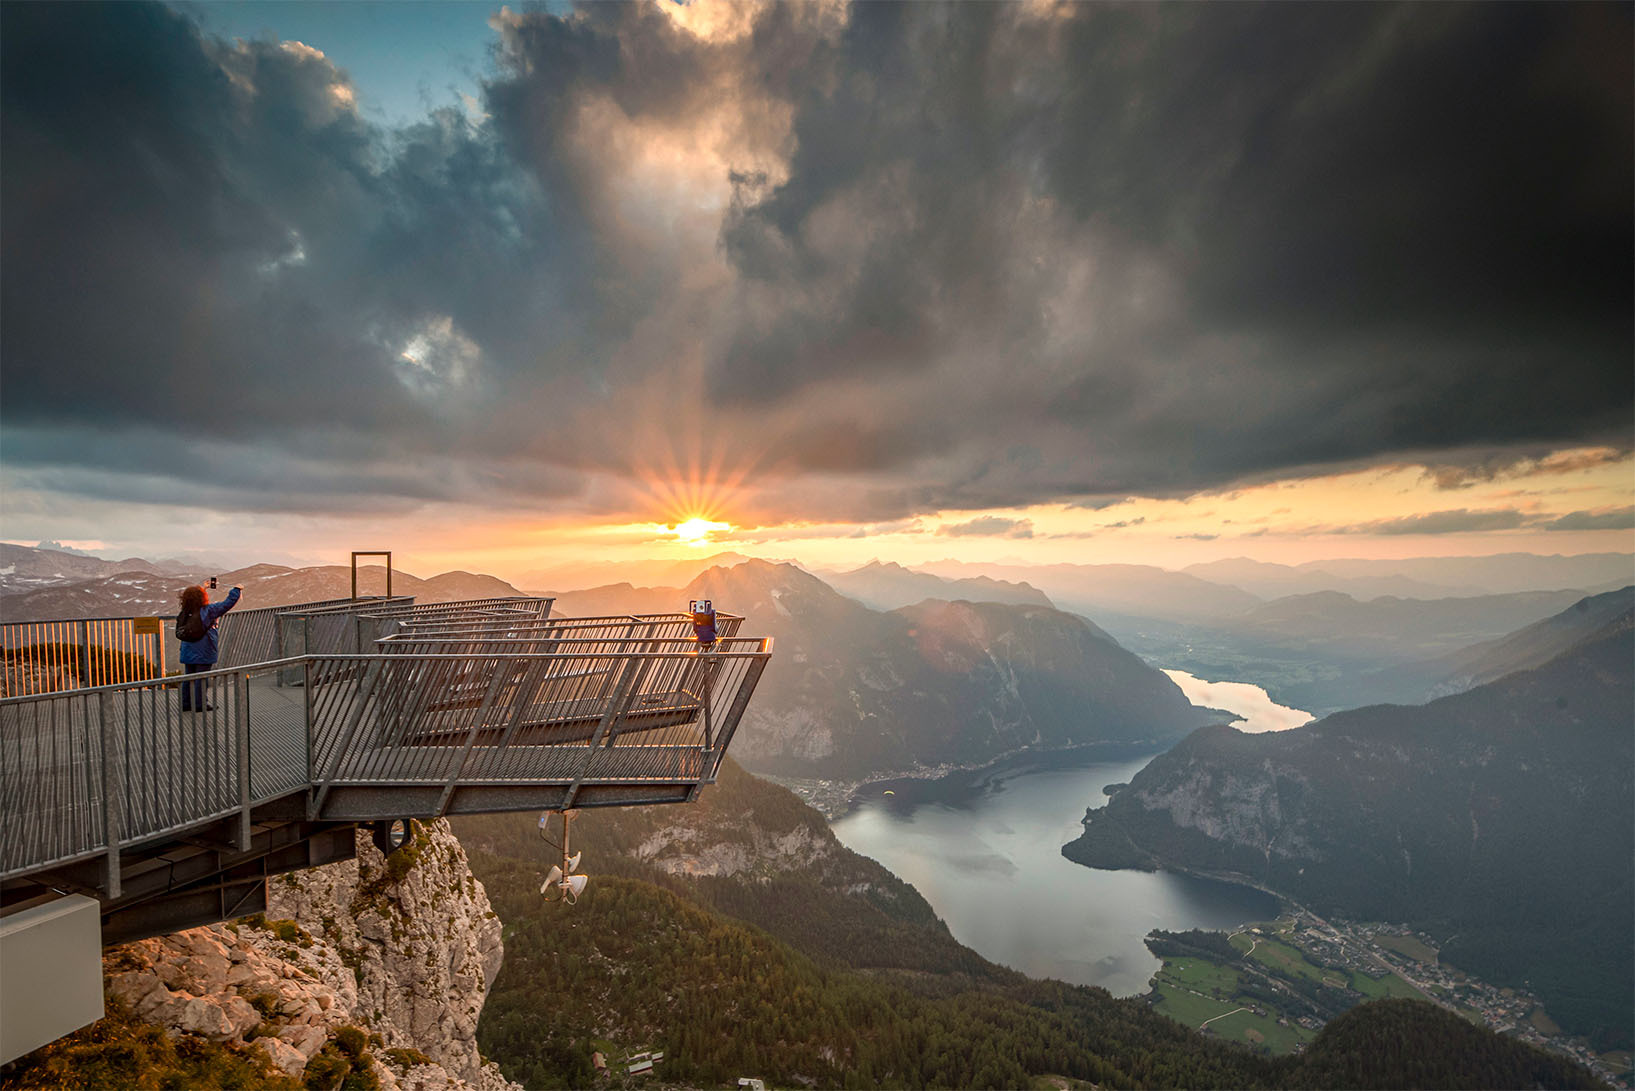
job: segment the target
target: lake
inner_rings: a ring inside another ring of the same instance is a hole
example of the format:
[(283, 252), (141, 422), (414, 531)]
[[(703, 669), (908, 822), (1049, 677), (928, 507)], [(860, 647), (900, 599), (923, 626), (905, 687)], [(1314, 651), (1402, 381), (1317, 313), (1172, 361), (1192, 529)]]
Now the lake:
[(1109, 758), (1082, 751), (1022, 756), (979, 771), (956, 774), (943, 779), (882, 782), (863, 788), (855, 810), (831, 824), (838, 838), (851, 849), (876, 860), (921, 891), (958, 940), (989, 959), (1033, 975), (1104, 987), (1119, 996), (1144, 992), (1160, 964), (1143, 945), (1145, 935), (1154, 928), (1229, 930), (1247, 921), (1271, 919), (1278, 909), (1274, 897), (1243, 886), (1166, 872), (1101, 871), (1074, 864), (1060, 855), (1060, 846), (1080, 835), (1085, 808), (1105, 803), (1104, 785), (1128, 782), (1151, 756)]
[(1314, 718), (1311, 713), (1278, 704), (1259, 686), (1248, 683), (1228, 681), (1213, 682), (1198, 678), (1182, 670), (1166, 669), (1162, 672), (1174, 681), (1192, 703), (1201, 707), (1228, 710), (1244, 718), (1232, 725), (1239, 730), (1248, 733), (1286, 730), (1304, 725)]

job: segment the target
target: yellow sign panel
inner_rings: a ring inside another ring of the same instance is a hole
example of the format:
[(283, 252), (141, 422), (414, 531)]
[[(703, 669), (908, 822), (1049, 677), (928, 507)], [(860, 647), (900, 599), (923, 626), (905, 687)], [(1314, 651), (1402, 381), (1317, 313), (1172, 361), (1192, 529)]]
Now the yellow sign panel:
[(138, 634), (159, 634), (161, 630), (161, 617), (135, 617), (133, 621), (133, 633)]

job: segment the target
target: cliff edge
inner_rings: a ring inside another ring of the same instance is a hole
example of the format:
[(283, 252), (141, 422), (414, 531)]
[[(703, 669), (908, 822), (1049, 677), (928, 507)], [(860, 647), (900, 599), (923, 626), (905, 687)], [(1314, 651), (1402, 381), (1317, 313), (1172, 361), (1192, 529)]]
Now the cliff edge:
[(475, 1027), (502, 959), (501, 924), (447, 822), (415, 823), (413, 839), (391, 857), (383, 857), (365, 832), (358, 831), (356, 859), (276, 877), (268, 883), (268, 913), (112, 948), (103, 956), (107, 994), (144, 1022), (160, 1025), (170, 1037), (194, 1036), (235, 1049), (260, 1050), (284, 1076), (301, 1079), (314, 1073), (311, 1067), (344, 1065), (370, 1072), (384, 1091), (521, 1091), (478, 1053)]

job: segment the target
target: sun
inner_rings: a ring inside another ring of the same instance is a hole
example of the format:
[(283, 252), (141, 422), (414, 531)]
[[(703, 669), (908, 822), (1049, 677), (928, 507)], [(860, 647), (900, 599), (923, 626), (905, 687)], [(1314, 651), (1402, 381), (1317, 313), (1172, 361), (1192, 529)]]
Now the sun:
[(696, 516), (676, 525), (673, 530), (679, 542), (689, 545), (702, 545), (708, 543), (716, 535), (733, 529), (730, 523), (712, 521), (702, 517)]

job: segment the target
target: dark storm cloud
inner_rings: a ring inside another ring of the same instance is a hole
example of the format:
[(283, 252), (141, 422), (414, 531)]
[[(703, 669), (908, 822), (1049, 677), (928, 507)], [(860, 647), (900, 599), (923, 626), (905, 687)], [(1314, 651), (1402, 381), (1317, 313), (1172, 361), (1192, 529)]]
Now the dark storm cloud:
[(1331, 528), (1330, 533), (1345, 533), (1399, 535), (1441, 534), (1513, 529), (1526, 525), (1529, 521), (1525, 514), (1514, 509), (1474, 510), (1458, 509), (1372, 522), (1341, 528)]
[[(888, 521), (927, 511), (1198, 488), (1385, 457), (1432, 460), (1451, 484), (1467, 450), (1500, 463), (1567, 443), (1633, 444), (1631, 9), (1626, 5), (858, 5), (841, 19), (812, 4), (763, 8), (745, 37), (701, 40), (656, 6), (593, 4), (566, 16), (505, 14), (479, 121), (449, 110), (391, 132), (359, 119), (344, 74), (312, 50), (268, 41), (221, 43), (169, 8), (135, 4), (0, 6), (0, 138), (5, 462), (75, 490), (119, 494), (121, 475), (195, 480), (276, 510), (297, 496), (516, 499), (570, 494), (582, 469), (619, 470), (674, 431), (707, 430), (730, 466), (775, 467), (777, 486), (748, 502), (767, 516)], [(724, 147), (716, 204), (639, 174), (643, 147), (677, 159)], [(170, 445), (88, 437), (171, 435)]]
[[(8, 5), (4, 12), (4, 351), (8, 422), (59, 431), (59, 441), (78, 446), (85, 429), (163, 429), (172, 433), (169, 472), (236, 485), (232, 462), (194, 449), (202, 442), (238, 443), (268, 464), (309, 450), (311, 434), (344, 438), (351, 459), (331, 469), (337, 482), (353, 471), (366, 485), (370, 461), (458, 452), (479, 457), (511, 453), (525, 441), (496, 427), (525, 347), (531, 391), (547, 387), (580, 334), (566, 311), (581, 303), (554, 259), (574, 260), (572, 231), (559, 231), (538, 182), (452, 112), (388, 135), (366, 124), (349, 108), (345, 78), (312, 50), (263, 41), (232, 47), (201, 37), (188, 20), (161, 6)], [(400, 462), (378, 485), (405, 498), (441, 490)], [(8, 436), (6, 460), (28, 464), (42, 452)], [(281, 494), (289, 483), (269, 482), (251, 493)], [(128, 470), (127, 458), (115, 457), (106, 468)]]
[[(1048, 456), (1014, 491), (1018, 499), (1075, 483), (1103, 490), (1195, 487), (1261, 471), (1465, 445), (1605, 437), (1627, 448), (1631, 413), (1630, 25), (1627, 6), (1072, 6), (1050, 21), (1019, 5), (952, 9), (873, 4), (854, 10), (851, 25), (798, 95), (791, 180), (738, 211), (724, 235), (753, 308), (715, 374), (719, 392), (765, 403), (852, 374), (928, 376), (921, 414), (945, 414), (948, 458), (961, 466), (997, 437), (1035, 430)], [(971, 350), (1005, 378), (1004, 387), (963, 394), (946, 359)], [(1062, 465), (1076, 447), (1078, 482)]]
[[(569, 497), (579, 490), (574, 474), (533, 463), (514, 464), (468, 455), (453, 457), (401, 447), (382, 458), (382, 439), (312, 430), (289, 436), (292, 450), (276, 459), (251, 446), (149, 429), (88, 434), (22, 427), (7, 429), (0, 447), (22, 485), (106, 499), (168, 504), (181, 500), (202, 506), (335, 513), (407, 510), (420, 502), (480, 500), (491, 507), (503, 507), (514, 491), (538, 498)], [(208, 467), (178, 492), (175, 477), (178, 465)]]
[(1554, 531), (1635, 530), (1635, 506), (1607, 511), (1575, 511), (1541, 525), (1544, 530)]
[(1508, 477), (1530, 475), (1556, 475), (1574, 473), (1612, 464), (1622, 458), (1622, 452), (1612, 448), (1587, 448), (1553, 455), (1547, 450), (1515, 450), (1489, 453), (1473, 452), (1466, 454), (1464, 462), (1458, 465), (1427, 465), (1422, 472), (1439, 490), (1458, 490)]

